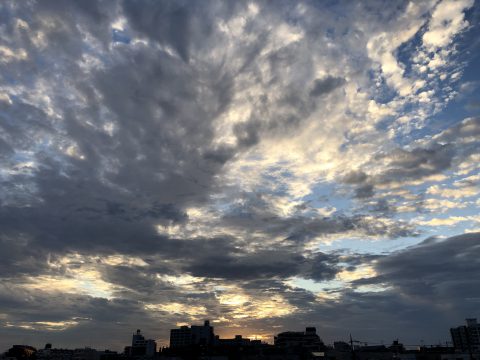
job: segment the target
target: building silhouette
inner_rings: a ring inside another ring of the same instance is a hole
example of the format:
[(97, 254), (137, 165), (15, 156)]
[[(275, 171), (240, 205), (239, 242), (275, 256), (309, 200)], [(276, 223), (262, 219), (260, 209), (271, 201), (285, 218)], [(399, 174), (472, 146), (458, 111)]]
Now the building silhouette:
[(214, 328), (210, 324), (209, 320), (205, 320), (204, 325), (192, 325), (191, 327), (183, 326), (177, 329), (171, 329), (170, 334), (170, 347), (173, 348), (186, 347), (194, 345), (212, 346), (214, 343)]
[(28, 345), (14, 345), (5, 353), (5, 357), (15, 358), (18, 360), (25, 360), (34, 358), (34, 357), (36, 353), (36, 348), (33, 347)]
[(472, 354), (476, 354), (480, 353), (480, 324), (478, 324), (476, 318), (470, 318), (466, 320), (466, 325), (465, 325), (450, 329), (451, 338), (455, 349), (464, 352), (468, 352)]
[(151, 358), (156, 355), (157, 345), (155, 341), (151, 339), (147, 339), (141, 334), (141, 330), (137, 329), (136, 333), (132, 334), (132, 342), (131, 346), (125, 348), (125, 355), (132, 357), (140, 357)]
[(43, 349), (36, 349), (30, 346), (22, 345), (16, 345), (9, 350), (5, 355), (6, 359), (17, 360), (25, 360), (29, 359), (34, 360), (118, 360), (118, 352), (108, 350), (100, 351), (88, 347), (72, 349), (57, 348), (53, 348), (51, 344), (47, 343)]
[(480, 360), (480, 326), (474, 318), (466, 320), (466, 325), (449, 329), (455, 346), (441, 345), (403, 345), (397, 338), (390, 346), (351, 339), (349, 343), (342, 341), (336, 341), (331, 345), (325, 345), (314, 327), (308, 327), (303, 331), (285, 331), (274, 336), (274, 344), (269, 344), (237, 335), (233, 338), (222, 339), (214, 334), (214, 329), (207, 319), (203, 325), (182, 326), (170, 331), (170, 347), (166, 347), (157, 352), (157, 345), (155, 341), (144, 337), (139, 328), (132, 336), (131, 345), (127, 346), (123, 354), (108, 350), (100, 351), (91, 348), (61, 349), (52, 348), (51, 344), (47, 343), (44, 348), (39, 350), (27, 345), (15, 345), (0, 357), (0, 360), (165, 360)]
[(221, 347), (244, 347), (262, 345), (261, 340), (252, 340), (248, 338), (243, 338), (243, 336), (241, 335), (237, 335), (236, 334), (234, 338), (226, 338), (222, 339), (217, 335), (216, 334), (214, 342), (214, 346)]
[(320, 338), (316, 333), (316, 327), (307, 327), (304, 332), (297, 332), (289, 331), (280, 333), (274, 337), (274, 345), (280, 348), (290, 349), (295, 348), (301, 348), (313, 351), (321, 351), (325, 350), (325, 346), (323, 342)]

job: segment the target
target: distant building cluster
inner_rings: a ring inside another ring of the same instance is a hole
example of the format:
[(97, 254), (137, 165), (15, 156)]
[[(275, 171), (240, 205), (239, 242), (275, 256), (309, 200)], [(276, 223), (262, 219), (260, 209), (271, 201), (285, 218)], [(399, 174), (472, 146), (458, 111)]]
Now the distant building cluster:
[(313, 351), (312, 352), (324, 351), (326, 348), (323, 342), (320, 338), (316, 333), (316, 327), (307, 327), (305, 332), (294, 332), (290, 331), (281, 333), (274, 337), (274, 345), (282, 349), (300, 348)]
[(333, 345), (325, 345), (317, 333), (315, 327), (308, 327), (303, 331), (285, 331), (274, 336), (274, 345), (236, 335), (236, 337), (223, 339), (214, 333), (214, 328), (207, 319), (202, 325), (183, 326), (170, 330), (170, 346), (157, 350), (157, 345), (155, 340), (145, 338), (139, 329), (132, 336), (131, 345), (126, 346), (123, 353), (108, 350), (100, 351), (91, 348), (67, 349), (52, 348), (52, 344), (46, 344), (44, 348), (39, 350), (27, 345), (14, 345), (2, 355), (0, 360), (192, 360), (328, 360), (480, 360), (480, 326), (475, 319), (466, 319), (466, 325), (450, 329), (453, 347), (445, 345), (408, 347), (396, 340), (389, 346), (381, 345), (371, 345), (354, 340), (350, 337), (349, 341), (335, 341)]
[(14, 345), (3, 355), (3, 359), (10, 360), (114, 360), (118, 358), (118, 353), (113, 351), (106, 350), (100, 351), (88, 347), (75, 349), (52, 348), (52, 344), (46, 344), (44, 348), (38, 350), (31, 346), (25, 345)]
[(455, 348), (461, 350), (462, 352), (475, 353), (477, 354), (480, 353), (480, 324), (477, 323), (477, 319), (466, 319), (466, 325), (450, 329), (453, 344)]
[(203, 325), (181, 326), (182, 327), (170, 330), (170, 349), (182, 349), (198, 346), (217, 347), (215, 348), (224, 347), (235, 347), (244, 346), (261, 345), (261, 340), (251, 340), (247, 338), (243, 338), (242, 335), (237, 335), (231, 339), (222, 339), (217, 335), (214, 334), (214, 329), (210, 324), (209, 320), (206, 320)]
[(189, 327), (187, 326), (182, 326), (177, 329), (172, 329), (170, 332), (170, 347), (172, 348), (187, 347), (193, 345), (198, 345), (209, 346), (214, 345), (214, 340), (215, 340), (213, 328), (210, 324), (208, 320), (206, 320), (203, 326), (199, 326), (193, 325)]

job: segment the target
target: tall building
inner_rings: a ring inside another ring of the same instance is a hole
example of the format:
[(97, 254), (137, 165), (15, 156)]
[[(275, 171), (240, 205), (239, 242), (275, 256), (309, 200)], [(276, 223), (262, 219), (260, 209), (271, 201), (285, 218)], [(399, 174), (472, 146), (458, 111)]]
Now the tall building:
[(170, 347), (172, 348), (185, 347), (192, 345), (192, 338), (191, 329), (187, 326), (181, 326), (180, 328), (176, 329), (171, 329), (170, 334)]
[(214, 329), (210, 324), (209, 320), (205, 320), (204, 325), (192, 325), (191, 327), (183, 326), (177, 329), (172, 329), (170, 333), (170, 347), (174, 348), (183, 347), (194, 345), (202, 345), (206, 346), (213, 345), (214, 339)]
[(202, 326), (192, 325), (191, 327), (192, 339), (193, 344), (198, 345), (212, 345), (214, 340), (214, 333), (213, 328), (210, 324), (209, 320), (205, 320), (204, 325)]
[(145, 339), (141, 332), (139, 328), (132, 336), (132, 344), (129, 350), (129, 355), (133, 357), (145, 357), (149, 358), (154, 357), (156, 353), (156, 349), (157, 345), (155, 341), (151, 339)]
[(480, 353), (480, 324), (477, 323), (477, 319), (473, 318), (469, 319), (466, 319), (466, 325), (460, 326), (455, 328), (451, 328), (450, 331), (452, 339), (455, 349), (463, 352), (476, 353), (476, 354)]

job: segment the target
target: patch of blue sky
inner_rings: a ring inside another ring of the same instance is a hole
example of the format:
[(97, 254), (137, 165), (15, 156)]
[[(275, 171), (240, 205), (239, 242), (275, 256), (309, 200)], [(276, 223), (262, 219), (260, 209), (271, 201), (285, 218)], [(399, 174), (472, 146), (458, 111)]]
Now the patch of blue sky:
[[(429, 126), (422, 126), (424, 127), (419, 127), (412, 131), (407, 134), (400, 132), (396, 133), (393, 139), (396, 144), (401, 147), (405, 147), (412, 144), (414, 141), (424, 139), (431, 136), (436, 134), (444, 130), (444, 127), (438, 127), (434, 130)], [(413, 117), (412, 120), (416, 120)]]
[[(474, 109), (467, 107), (470, 102), (480, 100), (480, 57), (477, 56), (464, 70), (463, 76), (459, 87), (460, 91), (459, 95), (453, 101), (449, 102), (440, 114), (436, 117), (437, 123), (439, 123), (445, 128), (450, 126), (470, 116), (479, 114), (480, 109)], [(462, 92), (462, 84), (465, 85)], [(439, 124), (431, 124), (434, 126)]]
[(29, 161), (33, 159), (35, 154), (33, 152), (29, 151), (15, 151), (15, 152), (12, 156), (11, 160), (12, 160), (16, 163), (23, 163)]
[(304, 278), (294, 277), (288, 282), (295, 287), (301, 288), (309, 291), (315, 293), (324, 291), (328, 289), (329, 288), (326, 288), (325, 284), (321, 282), (317, 282), (313, 280)]
[(480, 45), (480, 40), (478, 36), (478, 32), (480, 27), (480, 6), (473, 6), (465, 11), (465, 19), (470, 25), (468, 29), (463, 33), (461, 38), (456, 43), (456, 49), (461, 53), (467, 50), (469, 57), (468, 62), (474, 53), (476, 57), (480, 56), (478, 52)]
[[(456, 66), (450, 66), (448, 73), (449, 77), (444, 81), (447, 83), (452, 82), (451, 76), (458, 71), (462, 71), (462, 76), (454, 86), (459, 91), (459, 95), (452, 101), (450, 101), (436, 118), (445, 127), (450, 126), (466, 117), (471, 115), (466, 105), (472, 98), (479, 99), (479, 85), (470, 87), (469, 91), (465, 91), (465, 83), (476, 83), (480, 82), (480, 54), (478, 50), (480, 49), (480, 42), (478, 38), (478, 24), (474, 24), (462, 37), (461, 41), (457, 41), (455, 49), (456, 53), (454, 57), (449, 60)], [(475, 7), (467, 12), (467, 19), (472, 18), (472, 14), (476, 12), (478, 21), (479, 14), (479, 10)]]
[(375, 90), (373, 93), (372, 99), (379, 104), (387, 104), (396, 98), (397, 94), (396, 90), (395, 90), (386, 84), (384, 79), (382, 77), (381, 79), (371, 80), (377, 82), (379, 86), (375, 86)]
[(279, 194), (283, 194), (287, 192), (287, 188), (286, 184), (281, 181), (286, 180), (293, 179), (294, 175), (289, 171), (283, 167), (279, 164), (270, 167), (262, 174), (262, 183), (268, 184), (265, 189), (261, 189), (267, 191), (272, 188), (271, 185), (275, 184), (274, 189), (274, 193)]
[(129, 44), (131, 41), (131, 39), (128, 33), (125, 31), (117, 29), (112, 29), (112, 42), (117, 43)]
[(390, 126), (395, 120), (398, 117), (396, 116), (386, 116), (383, 118), (375, 124), (375, 130), (382, 132), (387, 132)]
[(427, 238), (430, 237), (447, 238), (459, 235), (460, 234), (465, 233), (467, 229), (471, 228), (471, 223), (470, 225), (464, 222), (455, 225), (449, 226), (431, 226), (433, 227), (424, 226), (420, 227), (421, 233), (421, 237), (420, 237), (422, 241)]
[[(407, 135), (400, 133), (393, 139), (400, 145), (406, 145), (412, 141), (435, 135), (449, 128), (462, 121), (467, 117), (478, 114), (480, 112), (480, 108), (476, 111), (472, 111), (468, 109), (468, 104), (479, 99), (480, 84), (472, 84), (473, 89), (468, 93), (461, 94), (452, 101), (444, 103), (444, 107), (441, 112), (435, 114), (427, 119), (428, 126), (424, 126), (416, 129)], [(412, 110), (415, 104), (406, 104), (403, 112), (407, 114)], [(473, 81), (470, 77), (468, 82), (475, 81), (480, 82), (478, 73), (477, 78)], [(477, 64), (480, 69), (480, 58)], [(468, 78), (466, 75), (464, 78)]]
[(324, 1), (310, 1), (309, 4), (310, 5), (314, 7), (318, 7), (319, 11), (323, 12), (328, 11), (329, 15), (335, 19), (337, 21), (341, 19), (345, 19), (346, 18), (345, 13), (345, 9), (344, 4), (343, 4), (337, 0), (328, 0)]
[(352, 207), (352, 201), (346, 196), (341, 196), (338, 191), (336, 185), (332, 183), (319, 183), (313, 187), (311, 193), (303, 197), (302, 200), (309, 203), (312, 207), (318, 208), (329, 207), (335, 207), (337, 210), (337, 212), (341, 212), (348, 213)]
[(312, 279), (308, 279), (297, 277), (293, 277), (289, 282), (290, 285), (295, 287), (304, 289), (311, 292), (315, 294), (320, 294), (327, 295), (331, 293), (335, 294), (336, 293), (345, 289), (346, 284), (342, 281), (336, 279), (320, 281), (316, 281)]
[(366, 254), (374, 254), (378, 255), (382, 254), (386, 254), (403, 249), (407, 247), (415, 245), (424, 240), (426, 236), (414, 236), (391, 239), (385, 238), (375, 239), (358, 236), (353, 237), (344, 237), (336, 239), (335, 240), (319, 244), (317, 250), (323, 252), (343, 252), (347, 254), (351, 253)]
[[(18, 120), (17, 121), (13, 118), (12, 118), (11, 114), (7, 111), (8, 109), (9, 108), (3, 106), (1, 107), (0, 108), (0, 120), (6, 124), (12, 125), (16, 123)], [(18, 97), (14, 95), (10, 95), (9, 93), (9, 98), (12, 103), (16, 103), (18, 101)]]
[(433, 132), (433, 133), (424, 127), (420, 127), (422, 128), (417, 128), (413, 131), (409, 132), (408, 134), (404, 134), (400, 132), (396, 133), (393, 139), (394, 142), (400, 147), (407, 147), (417, 140), (423, 139), (427, 136), (435, 134), (435, 132)]
[(228, 213), (232, 205), (231, 203), (226, 201), (225, 198), (220, 198), (222, 199), (215, 199), (212, 204), (212, 208), (218, 213), (223, 214)]
[[(3, 74), (2, 72), (1, 78), (3, 85), (11, 85), (9, 86), (15, 85), (19, 83), (18, 78), (18, 74), (13, 72), (4, 72)], [(22, 82), (23, 84), (23, 80), (22, 78)]]
[(332, 27), (330, 27), (326, 29), (325, 33), (325, 37), (330, 40), (335, 40), (336, 36), (336, 29)]
[(472, 99), (478, 99), (478, 92), (477, 94), (461, 96), (457, 97), (454, 101), (449, 102), (443, 111), (434, 118), (431, 122), (431, 132), (438, 129), (443, 130), (450, 127), (466, 118), (466, 117), (470, 116), (470, 112), (466, 108), (468, 101)]
[(413, 59), (416, 55), (417, 51), (421, 48), (422, 42), (422, 37), (426, 29), (426, 25), (423, 25), (417, 32), (410, 40), (405, 42), (398, 47), (396, 54), (397, 61), (402, 64), (405, 72), (403, 76), (409, 77), (413, 74), (414, 70), (413, 66), (414, 64)]

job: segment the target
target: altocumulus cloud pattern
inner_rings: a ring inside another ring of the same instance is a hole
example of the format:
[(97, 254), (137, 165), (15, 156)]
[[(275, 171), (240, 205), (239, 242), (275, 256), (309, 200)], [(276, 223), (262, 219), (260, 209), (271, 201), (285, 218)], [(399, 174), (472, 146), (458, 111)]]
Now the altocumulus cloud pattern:
[(240, 333), (268, 341), (272, 333), (313, 324), (327, 341), (361, 329), (364, 338), (379, 340), (401, 335), (407, 341), (432, 341), (448, 337), (448, 327), (463, 318), (479, 316), (480, 284), (480, 202), (479, 9), (473, 0), (414, 1), (41, 1), (1, 1), (0, 14), (0, 345), (51, 341), (60, 346), (103, 345), (106, 337), (122, 345), (131, 330), (139, 327), (168, 341), (168, 329), (183, 323), (196, 323), (208, 318), (225, 337)]

